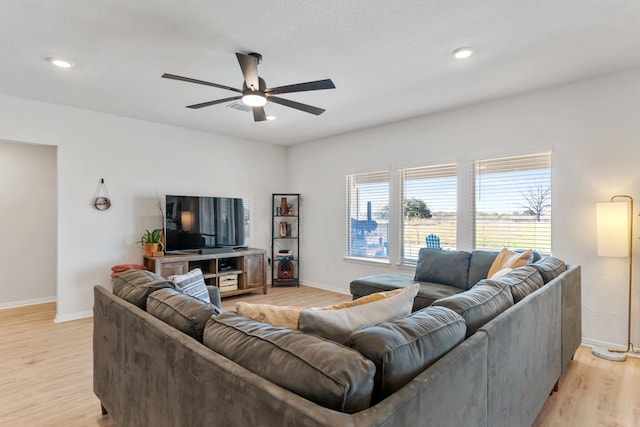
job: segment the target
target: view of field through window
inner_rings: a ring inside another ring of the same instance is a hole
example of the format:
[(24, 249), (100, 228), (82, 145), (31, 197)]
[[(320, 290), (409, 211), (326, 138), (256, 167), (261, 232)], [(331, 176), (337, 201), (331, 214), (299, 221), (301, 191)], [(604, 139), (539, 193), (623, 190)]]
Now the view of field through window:
[[(471, 162), (472, 215), (475, 249), (498, 249), (505, 247), (516, 249), (533, 249), (545, 254), (551, 253), (551, 154), (541, 154), (476, 161)], [(458, 180), (455, 164), (400, 169), (400, 192), (398, 213), (403, 216), (400, 223), (400, 261), (416, 262), (420, 248), (427, 246), (450, 250), (457, 249), (457, 231), (458, 219), (457, 206)], [(390, 207), (388, 173), (379, 173), (348, 176), (348, 192), (349, 222), (348, 255), (379, 258), (388, 258), (389, 249), (388, 244)]]

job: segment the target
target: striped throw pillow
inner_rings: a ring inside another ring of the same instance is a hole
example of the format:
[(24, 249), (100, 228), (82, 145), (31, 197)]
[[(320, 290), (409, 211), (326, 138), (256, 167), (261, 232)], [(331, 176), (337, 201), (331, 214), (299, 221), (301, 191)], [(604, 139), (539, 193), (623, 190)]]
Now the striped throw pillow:
[(207, 287), (206, 286), (201, 268), (196, 268), (183, 275), (175, 275), (169, 276), (168, 280), (174, 282), (180, 289), (183, 293), (197, 298), (206, 302), (211, 303)]

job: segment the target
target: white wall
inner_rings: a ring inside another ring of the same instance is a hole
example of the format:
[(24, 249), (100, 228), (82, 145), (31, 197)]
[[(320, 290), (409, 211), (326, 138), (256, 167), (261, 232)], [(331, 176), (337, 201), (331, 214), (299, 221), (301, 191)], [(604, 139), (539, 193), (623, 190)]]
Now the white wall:
[(2, 262), (2, 277), (0, 281), (0, 308), (55, 300), (56, 291), (57, 215), (56, 148), (51, 146), (15, 143), (8, 141), (0, 141), (0, 222), (2, 229), (0, 236), (0, 258)]
[[(252, 205), (252, 246), (268, 248), (270, 240), (270, 193), (285, 189), (284, 168), (286, 160), (284, 147), (241, 140), (142, 121), (0, 95), (0, 139), (57, 146), (58, 156), (58, 210), (57, 313), (56, 320), (60, 321), (90, 315), (93, 302), (92, 288), (95, 283), (110, 287), (110, 266), (122, 263), (142, 263), (143, 250), (135, 243), (146, 228), (156, 228), (160, 226), (156, 205), (157, 195), (163, 198), (164, 194), (225, 195), (251, 198)], [(104, 178), (113, 205), (108, 211), (97, 211), (92, 203), (100, 178)], [(34, 249), (27, 255), (48, 256)], [(55, 251), (48, 255), (55, 259)]]
[[(468, 174), (466, 165), (470, 159), (541, 152), (552, 150), (553, 210), (553, 253), (569, 263), (582, 265), (583, 317), (583, 335), (586, 343), (626, 345), (626, 308), (627, 258), (597, 258), (595, 232), (595, 202), (607, 201), (613, 194), (630, 194), (640, 203), (640, 118), (640, 70), (633, 70), (510, 98), (476, 105), (291, 147), (288, 153), (291, 190), (303, 193), (302, 282), (347, 293), (350, 280), (359, 276), (396, 270), (403, 271), (401, 267), (349, 262), (343, 259), (346, 221), (345, 217), (344, 174), (390, 168), (391, 173), (391, 203), (397, 199), (397, 168), (454, 161), (463, 166), (461, 173)], [(472, 243), (469, 238), (469, 182), (465, 175), (459, 182), (459, 249), (471, 249)], [(636, 256), (633, 324), (638, 325), (640, 321), (639, 305), (640, 297), (638, 261)], [(391, 261), (398, 260), (398, 236), (390, 233)], [(640, 328), (634, 327), (632, 337), (639, 344)], [(635, 230), (640, 230), (636, 209), (634, 213)], [(634, 232), (634, 244), (638, 246), (638, 232)], [(398, 219), (392, 216), (392, 230)]]

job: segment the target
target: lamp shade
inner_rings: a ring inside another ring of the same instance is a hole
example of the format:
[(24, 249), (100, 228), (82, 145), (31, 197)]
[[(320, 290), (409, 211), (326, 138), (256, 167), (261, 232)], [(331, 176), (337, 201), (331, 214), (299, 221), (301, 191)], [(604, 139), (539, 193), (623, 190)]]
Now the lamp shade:
[(193, 224), (194, 220), (194, 216), (193, 212), (189, 211), (185, 211), (181, 212), (181, 222), (183, 231), (191, 231)]
[(629, 234), (629, 209), (627, 202), (609, 202), (605, 203), (596, 203), (597, 227), (597, 256), (622, 257), (627, 257), (629, 254), (629, 247), (630, 243)]

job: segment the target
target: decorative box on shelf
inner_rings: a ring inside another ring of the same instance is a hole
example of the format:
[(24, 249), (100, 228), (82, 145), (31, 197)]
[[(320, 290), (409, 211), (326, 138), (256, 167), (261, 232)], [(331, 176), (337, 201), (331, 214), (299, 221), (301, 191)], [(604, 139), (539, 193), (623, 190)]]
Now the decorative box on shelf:
[(220, 291), (222, 292), (236, 290), (238, 289), (238, 274), (230, 274), (228, 275), (220, 276), (219, 281)]

